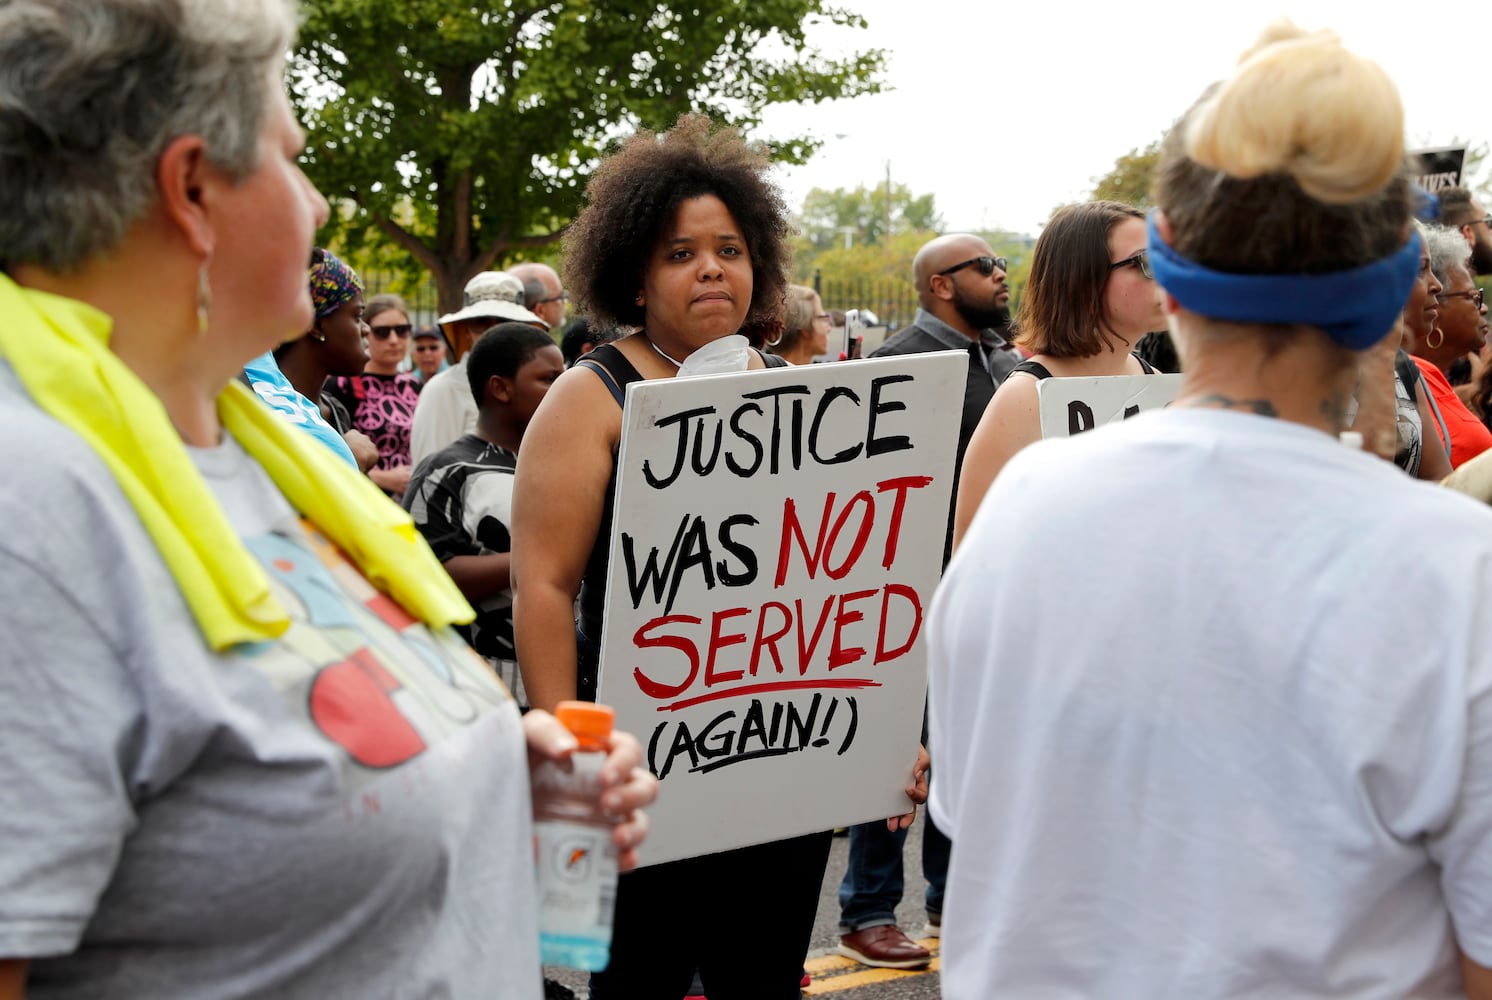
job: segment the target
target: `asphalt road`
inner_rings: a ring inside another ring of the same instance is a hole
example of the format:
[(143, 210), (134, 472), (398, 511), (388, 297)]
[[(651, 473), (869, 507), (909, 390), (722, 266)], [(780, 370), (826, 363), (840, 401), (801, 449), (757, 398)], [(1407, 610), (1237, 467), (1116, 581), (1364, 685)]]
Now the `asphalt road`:
[[(922, 972), (870, 969), (837, 954), (838, 889), (846, 869), (848, 838), (835, 837), (821, 891), (817, 920), (806, 965), (814, 981), (804, 994), (804, 998), (827, 997), (837, 1000), (938, 1000), (940, 991), (936, 957), (931, 970)], [(896, 914), (903, 930), (918, 939), (926, 920), (922, 902), (926, 884), (920, 869), (921, 835), (925, 818), (921, 812), (907, 839), (905, 851), (906, 890)], [(577, 997), (585, 998), (585, 974), (569, 970), (546, 968), (546, 976), (572, 989)], [(936, 940), (923, 940), (936, 954)]]

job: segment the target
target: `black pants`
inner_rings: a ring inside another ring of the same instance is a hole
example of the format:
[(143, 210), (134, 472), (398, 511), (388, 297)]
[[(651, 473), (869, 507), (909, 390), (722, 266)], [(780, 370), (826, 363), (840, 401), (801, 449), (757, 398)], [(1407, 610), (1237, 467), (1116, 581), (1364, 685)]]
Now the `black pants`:
[(832, 835), (827, 832), (649, 867), (620, 877), (609, 967), (591, 978), (591, 1000), (682, 1000), (697, 969), (709, 1000), (797, 1000), (804, 960), (811, 938)]

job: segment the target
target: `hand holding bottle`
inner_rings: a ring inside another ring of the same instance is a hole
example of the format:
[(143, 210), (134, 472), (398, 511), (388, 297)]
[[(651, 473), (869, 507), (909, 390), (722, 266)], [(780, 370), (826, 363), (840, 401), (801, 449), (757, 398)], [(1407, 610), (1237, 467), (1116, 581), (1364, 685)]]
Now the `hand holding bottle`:
[[(637, 866), (637, 847), (644, 841), (648, 830), (648, 819), (642, 809), (656, 800), (659, 787), (657, 780), (642, 767), (643, 755), (641, 746), (631, 734), (613, 731), (606, 746), (606, 756), (601, 772), (601, 808), (613, 821), (612, 838), (618, 850), (619, 871), (629, 871)], [(546, 711), (533, 710), (524, 715), (523, 722), (528, 746), (530, 774), (544, 761), (560, 762), (568, 760), (579, 745), (575, 736)], [(535, 808), (541, 805), (535, 795)]]

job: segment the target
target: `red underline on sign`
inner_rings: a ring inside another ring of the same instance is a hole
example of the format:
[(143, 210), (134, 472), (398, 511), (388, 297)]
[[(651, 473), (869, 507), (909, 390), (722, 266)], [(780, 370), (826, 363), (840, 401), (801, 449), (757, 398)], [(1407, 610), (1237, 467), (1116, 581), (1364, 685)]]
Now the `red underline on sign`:
[(720, 690), (658, 707), (658, 712), (675, 711), (707, 702), (728, 698), (787, 690), (861, 689), (881, 686), (880, 682), (858, 678), (772, 682)]

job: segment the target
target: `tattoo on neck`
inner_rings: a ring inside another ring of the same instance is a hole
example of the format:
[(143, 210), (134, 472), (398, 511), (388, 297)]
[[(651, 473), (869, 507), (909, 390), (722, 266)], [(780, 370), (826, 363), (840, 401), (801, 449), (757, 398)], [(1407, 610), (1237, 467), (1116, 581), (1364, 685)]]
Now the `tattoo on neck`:
[(1199, 407), (1206, 407), (1248, 411), (1264, 417), (1278, 418), (1278, 413), (1273, 403), (1266, 399), (1236, 399), (1217, 393), (1212, 393), (1194, 400), (1191, 405)]
[(1350, 394), (1343, 390), (1338, 390), (1320, 401), (1320, 412), (1330, 427), (1339, 433), (1347, 428), (1347, 416)]

